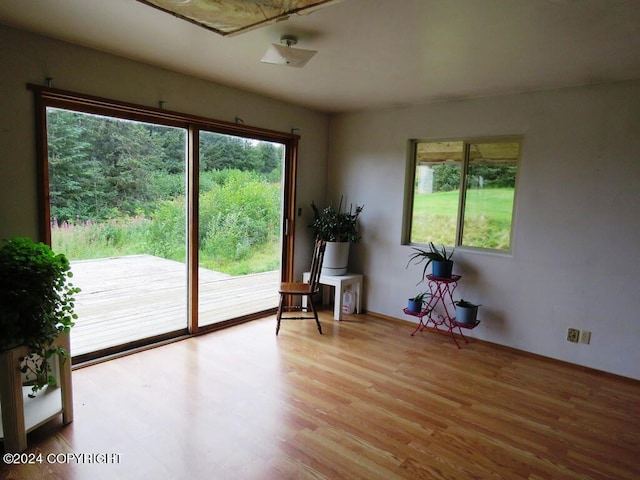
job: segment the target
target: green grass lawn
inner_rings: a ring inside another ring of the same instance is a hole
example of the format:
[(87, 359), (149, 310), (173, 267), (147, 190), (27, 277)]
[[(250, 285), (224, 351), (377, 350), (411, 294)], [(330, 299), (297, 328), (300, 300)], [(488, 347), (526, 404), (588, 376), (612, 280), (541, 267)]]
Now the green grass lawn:
[[(473, 189), (467, 191), (463, 240), (463, 245), (483, 248), (502, 249), (509, 249), (510, 239), (514, 190), (507, 188), (495, 189)], [(429, 194), (417, 194), (414, 199), (414, 206), (412, 223), (411, 242), (426, 243), (432, 241), (437, 244), (455, 245), (456, 224), (459, 195), (457, 191), (441, 192)]]

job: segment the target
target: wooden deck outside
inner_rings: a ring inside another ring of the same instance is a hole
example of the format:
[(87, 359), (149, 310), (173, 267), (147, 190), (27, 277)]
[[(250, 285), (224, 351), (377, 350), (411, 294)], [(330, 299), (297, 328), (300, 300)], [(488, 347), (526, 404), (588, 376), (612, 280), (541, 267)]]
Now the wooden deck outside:
[[(73, 284), (81, 288), (81, 293), (76, 296), (76, 312), (79, 318), (71, 333), (71, 353), (76, 356), (182, 329), (187, 328), (186, 284), (187, 276), (185, 264), (149, 255), (129, 256), (72, 262)], [(279, 271), (275, 271), (236, 277), (205, 269), (199, 269), (200, 294), (199, 311), (200, 326), (208, 325), (276, 307), (278, 300)]]

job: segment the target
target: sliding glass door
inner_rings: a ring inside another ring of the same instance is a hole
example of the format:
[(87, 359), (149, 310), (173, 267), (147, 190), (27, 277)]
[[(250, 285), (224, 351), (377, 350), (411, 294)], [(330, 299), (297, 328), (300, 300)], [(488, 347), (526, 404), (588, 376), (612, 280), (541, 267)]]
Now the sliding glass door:
[(187, 329), (186, 306), (185, 167), (186, 129), (177, 128), (53, 108), (47, 108), (48, 177), (51, 242), (54, 251), (65, 254), (72, 263), (73, 283), (82, 289), (77, 298), (76, 311), (79, 317), (71, 338), (73, 355), (82, 355)]
[(278, 300), (277, 289), (280, 280), (283, 183), (284, 148), (282, 144), (211, 132), (201, 131), (199, 137), (199, 322), (201, 327), (276, 308)]
[(72, 263), (73, 283), (83, 290), (77, 296), (76, 308), (79, 318), (72, 332), (72, 354), (77, 361), (90, 359), (204, 329), (213, 329), (247, 320), (276, 308), (278, 283), (293, 276), (293, 235), (284, 227), (293, 221), (297, 136), (74, 94), (32, 85), (35, 95), (41, 210), (42, 240), (51, 244), (55, 251), (66, 254)]

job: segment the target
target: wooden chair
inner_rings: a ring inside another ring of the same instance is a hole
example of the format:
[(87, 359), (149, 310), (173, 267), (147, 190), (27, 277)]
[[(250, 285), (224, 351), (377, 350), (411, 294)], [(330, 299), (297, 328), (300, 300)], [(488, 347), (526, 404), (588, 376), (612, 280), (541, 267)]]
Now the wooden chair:
[[(313, 301), (313, 295), (317, 294), (319, 290), (319, 282), (325, 250), (326, 242), (321, 240), (316, 240), (314, 250), (311, 266), (309, 281), (308, 283), (298, 282), (282, 282), (279, 289), (280, 299), (277, 314), (277, 321), (276, 334), (277, 336), (280, 328), (281, 320), (300, 319), (315, 319), (319, 333), (322, 334), (322, 330)], [(287, 304), (285, 300), (294, 298), (292, 297), (307, 298), (307, 308), (296, 305)], [(290, 316), (283, 316), (283, 313), (292, 311), (303, 312), (307, 313), (311, 312), (313, 316), (308, 315)]]

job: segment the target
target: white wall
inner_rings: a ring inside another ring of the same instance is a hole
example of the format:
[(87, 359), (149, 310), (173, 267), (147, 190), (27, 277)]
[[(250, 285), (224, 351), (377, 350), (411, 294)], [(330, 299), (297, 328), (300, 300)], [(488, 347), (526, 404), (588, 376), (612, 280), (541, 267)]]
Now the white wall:
[[(615, 84), (433, 104), (336, 116), (331, 119), (329, 155), (328, 198), (339, 198), (344, 192), (353, 203), (366, 204), (361, 220), (363, 241), (353, 249), (351, 269), (366, 274), (365, 304), (368, 311), (409, 320), (402, 312), (408, 297), (419, 290), (416, 286), (421, 270), (416, 267), (405, 268), (411, 248), (400, 244), (407, 142), (409, 138), (439, 139), (509, 135), (523, 135), (524, 141), (516, 205), (517, 214), (512, 255), (492, 255), (456, 249), (454, 273), (462, 274), (457, 296), (481, 303), (481, 324), (469, 334), (493, 342), (640, 380), (640, 211), (640, 81)], [(592, 331), (591, 345), (575, 344), (566, 341), (567, 327)]]
[[(162, 99), (165, 109), (232, 122), (239, 116), (247, 125), (288, 132), (294, 127), (300, 135), (297, 206), (306, 207), (314, 200), (323, 202), (325, 193), (328, 117), (323, 114), (235, 89), (84, 48), (0, 26), (0, 239), (16, 235), (26, 235), (37, 239), (37, 201), (33, 93), (26, 88), (27, 83), (43, 85), (46, 77), (53, 77), (53, 87), (153, 107)], [(296, 223), (296, 234), (300, 239), (296, 246), (295, 266), (297, 276), (301, 279), (303, 270), (308, 267), (312, 246), (305, 220)]]

